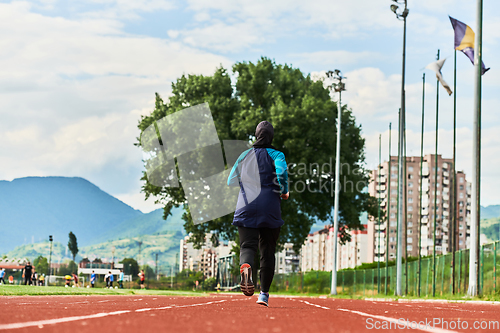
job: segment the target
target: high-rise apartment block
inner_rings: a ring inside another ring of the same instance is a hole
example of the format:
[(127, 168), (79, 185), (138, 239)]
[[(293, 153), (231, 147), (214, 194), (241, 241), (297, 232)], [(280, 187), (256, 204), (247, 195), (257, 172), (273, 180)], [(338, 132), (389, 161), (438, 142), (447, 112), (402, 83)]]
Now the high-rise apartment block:
[[(436, 254), (444, 254), (450, 252), (452, 248), (451, 224), (452, 220), (452, 201), (456, 202), (456, 217), (455, 237), (457, 250), (468, 248), (470, 232), (470, 183), (467, 183), (464, 172), (460, 171), (456, 172), (457, 194), (453, 199), (453, 161), (438, 155), (436, 165), (436, 155), (431, 155), (424, 156), (422, 166), (422, 177), (420, 177), (420, 157), (406, 157), (406, 167), (403, 175), (406, 185), (403, 194), (403, 220), (401, 224), (403, 235), (403, 252), (406, 248), (408, 256), (418, 256), (419, 243), (418, 234), (420, 221), (422, 225), (421, 232), (421, 256), (431, 255), (433, 251), (434, 219), (436, 220)], [(368, 224), (369, 248), (373, 249), (369, 251), (370, 261), (385, 261), (386, 255), (386, 246), (388, 241), (388, 254), (390, 261), (396, 257), (397, 245), (398, 187), (398, 156), (391, 156), (390, 167), (388, 160), (380, 165), (380, 179), (378, 170), (372, 170), (369, 188), (370, 195), (376, 198), (380, 198), (381, 211), (385, 212), (386, 220), (378, 224), (377, 217), (370, 217)], [(420, 206), (420, 182), (422, 178), (422, 202)]]
[[(326, 226), (322, 229), (308, 235), (302, 247), (301, 254), (301, 266), (303, 273), (312, 270), (331, 271), (333, 266), (332, 260), (334, 251), (333, 248), (333, 226)], [(369, 252), (368, 246), (369, 242), (367, 230), (350, 230), (351, 240), (343, 244), (337, 239), (337, 270), (348, 268), (353, 268), (362, 264), (368, 262)]]

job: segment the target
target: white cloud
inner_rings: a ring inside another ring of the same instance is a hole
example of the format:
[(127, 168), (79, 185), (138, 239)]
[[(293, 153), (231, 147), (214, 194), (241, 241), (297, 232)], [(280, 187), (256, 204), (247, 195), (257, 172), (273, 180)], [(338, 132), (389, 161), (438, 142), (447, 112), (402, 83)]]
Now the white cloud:
[[(119, 22), (111, 19), (102, 19), (50, 17), (31, 12), (30, 4), (15, 2), (11, 4), (0, 4), (0, 82), (2, 101), (0, 108), (0, 164), (9, 167), (0, 169), (0, 179), (10, 180), (17, 177), (54, 175), (63, 176), (80, 176), (88, 179), (111, 194), (118, 193), (133, 206), (136, 199), (138, 208), (144, 204), (135, 194), (140, 192), (139, 179), (143, 168), (141, 150), (133, 145), (139, 133), (137, 126), (140, 115), (151, 112), (154, 107), (154, 92), (160, 92), (164, 98), (169, 93), (171, 82), (184, 73), (210, 74), (220, 65), (228, 66), (232, 63), (224, 57), (205, 52), (174, 42), (157, 38), (136, 36), (123, 33)], [(120, 1), (115, 3), (132, 10), (138, 7), (131, 1)], [(152, 5), (160, 8), (163, 2), (153, 0)]]

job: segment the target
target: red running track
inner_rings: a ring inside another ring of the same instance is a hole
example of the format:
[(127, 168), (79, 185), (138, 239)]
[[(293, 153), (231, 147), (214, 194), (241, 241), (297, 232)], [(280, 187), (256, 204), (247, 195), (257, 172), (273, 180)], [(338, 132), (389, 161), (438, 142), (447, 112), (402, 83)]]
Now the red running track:
[[(500, 305), (467, 303), (395, 302), (294, 297), (279, 297), (271, 295), (269, 308), (255, 304), (256, 296), (230, 295), (223, 294), (206, 297), (134, 296), (54, 296), (0, 297), (0, 333), (7, 332), (132, 332), (136, 333), (157, 332), (236, 332), (268, 333), (281, 332), (287, 333), (304, 332), (350, 332), (381, 331), (398, 332), (413, 327), (412, 331), (445, 333), (450, 332), (500, 332)], [(410, 322), (397, 321), (401, 317)]]

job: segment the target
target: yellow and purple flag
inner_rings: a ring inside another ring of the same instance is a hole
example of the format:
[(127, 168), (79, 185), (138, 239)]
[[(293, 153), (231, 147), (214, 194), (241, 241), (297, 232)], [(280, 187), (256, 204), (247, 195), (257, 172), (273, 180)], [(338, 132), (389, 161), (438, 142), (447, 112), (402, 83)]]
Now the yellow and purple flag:
[[(475, 34), (471, 28), (468, 25), (449, 16), (452, 25), (454, 29), (455, 35), (455, 49), (463, 52), (470, 60), (474, 65), (474, 50)], [(482, 62), (482, 75), (491, 68), (485, 68), (484, 62)]]

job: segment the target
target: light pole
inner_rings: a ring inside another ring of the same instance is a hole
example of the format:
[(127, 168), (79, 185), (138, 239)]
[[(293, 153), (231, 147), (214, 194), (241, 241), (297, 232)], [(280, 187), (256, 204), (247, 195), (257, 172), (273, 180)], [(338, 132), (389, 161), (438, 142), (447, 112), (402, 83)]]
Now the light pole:
[[(396, 295), (401, 296), (402, 294), (402, 247), (403, 241), (402, 236), (403, 210), (403, 174), (404, 176), (403, 169), (404, 165), (403, 161), (404, 155), (404, 141), (405, 103), (405, 67), (406, 33), (406, 21), (409, 11), (407, 7), (407, 0), (393, 0), (394, 4), (389, 7), (396, 15), (399, 20), (403, 20), (404, 24), (403, 39), (402, 66), (401, 102), (399, 137), (399, 161), (398, 182), (399, 194), (398, 192), (399, 200), (398, 199), (397, 221), (398, 225), (397, 230), (398, 243), (397, 241), (397, 255), (396, 266), (397, 270), (396, 287)], [(398, 12), (399, 6), (395, 4), (405, 5), (402, 12)]]
[(111, 250), (112, 252), (112, 269), (114, 269), (114, 255), (116, 248), (115, 246), (112, 246)]
[(52, 250), (53, 236), (51, 235), (49, 235), (50, 248), (49, 261), (49, 270), (48, 274), (49, 276), (47, 280), (48, 280), (47, 284), (47, 286), (50, 281), (51, 271), (51, 260)]
[(329, 71), (326, 73), (327, 77), (333, 79), (333, 82), (330, 88), (339, 93), (339, 100), (337, 106), (338, 111), (337, 124), (336, 160), (335, 173), (335, 183), (334, 206), (334, 215), (333, 238), (332, 240), (333, 244), (332, 271), (331, 292), (332, 296), (337, 294), (337, 245), (338, 221), (340, 181), (340, 149), (341, 127), (342, 106), (341, 105), (341, 92), (345, 90), (345, 85), (342, 81), (344, 78), (340, 70), (336, 69), (335, 71)]
[(477, 19), (477, 24), (474, 49), (474, 64), (475, 68), (474, 83), (474, 107), (473, 130), (473, 159), (471, 205), (471, 218), (469, 278), (468, 296), (477, 296), (482, 287), (479, 283), (479, 251), (480, 239), (479, 235), (480, 229), (480, 187), (481, 155), (481, 91), (482, 59), (482, 32), (483, 4), (483, 0), (477, 0), (477, 7), (476, 11)]

